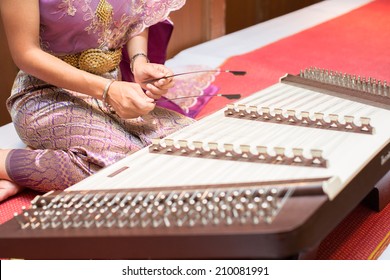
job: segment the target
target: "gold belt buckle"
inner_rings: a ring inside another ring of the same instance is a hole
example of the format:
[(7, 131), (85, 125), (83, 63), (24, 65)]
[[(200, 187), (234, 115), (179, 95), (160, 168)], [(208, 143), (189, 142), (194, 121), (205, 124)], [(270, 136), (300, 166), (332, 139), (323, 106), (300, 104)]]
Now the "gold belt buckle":
[(114, 50), (104, 51), (100, 49), (89, 49), (80, 53), (62, 56), (61, 59), (71, 65), (77, 68), (91, 73), (100, 75), (111, 71), (118, 67), (121, 60), (121, 49)]

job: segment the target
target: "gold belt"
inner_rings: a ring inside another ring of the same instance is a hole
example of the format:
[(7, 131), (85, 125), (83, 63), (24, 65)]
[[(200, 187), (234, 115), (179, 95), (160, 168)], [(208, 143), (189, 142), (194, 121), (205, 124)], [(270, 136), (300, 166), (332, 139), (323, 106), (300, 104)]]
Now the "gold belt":
[(59, 56), (59, 58), (71, 65), (77, 68), (91, 73), (100, 75), (111, 71), (118, 67), (121, 60), (121, 49), (114, 50), (110, 51), (104, 51), (100, 49), (89, 49), (82, 52), (63, 56)]

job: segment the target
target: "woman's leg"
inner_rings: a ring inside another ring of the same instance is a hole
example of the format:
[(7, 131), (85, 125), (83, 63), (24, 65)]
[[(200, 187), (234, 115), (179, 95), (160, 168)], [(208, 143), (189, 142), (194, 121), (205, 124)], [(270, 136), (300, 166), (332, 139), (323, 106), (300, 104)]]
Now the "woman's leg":
[(12, 98), (9, 102), (12, 118), (19, 136), (32, 150), (22, 149), (10, 150), (5, 160), (6, 172), (13, 183), (39, 191), (62, 190), (76, 183), (104, 167), (113, 163), (124, 157), (130, 151), (137, 150), (143, 147), (144, 143), (138, 136), (138, 127), (129, 127), (130, 131), (126, 130), (118, 120), (100, 109), (98, 101), (87, 96), (48, 86), (40, 86), (34, 91)]
[(56, 189), (65, 189), (99, 170), (123, 158), (128, 154), (136, 151), (150, 144), (151, 138), (158, 138), (163, 137), (194, 121), (176, 113), (158, 108), (146, 117), (130, 120), (123, 120), (116, 116), (107, 114), (100, 107), (100, 102), (88, 96), (44, 85), (35, 85), (32, 92), (11, 98), (8, 103), (16, 129), (20, 137), (26, 145), (32, 148), (32, 150), (17, 149), (9, 151), (3, 160), (7, 175), (16, 186), (22, 186), (44, 192)]

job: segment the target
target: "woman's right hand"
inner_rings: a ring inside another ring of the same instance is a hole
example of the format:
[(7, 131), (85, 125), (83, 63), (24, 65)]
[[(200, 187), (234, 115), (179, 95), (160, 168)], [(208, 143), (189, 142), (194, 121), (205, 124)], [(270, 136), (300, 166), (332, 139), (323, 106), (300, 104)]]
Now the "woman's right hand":
[(147, 114), (155, 108), (155, 100), (147, 96), (144, 92), (140, 85), (136, 83), (125, 82), (121, 81), (114, 81), (111, 85), (108, 91), (106, 101), (110, 106), (112, 106), (118, 116), (124, 119), (136, 118), (143, 115)]

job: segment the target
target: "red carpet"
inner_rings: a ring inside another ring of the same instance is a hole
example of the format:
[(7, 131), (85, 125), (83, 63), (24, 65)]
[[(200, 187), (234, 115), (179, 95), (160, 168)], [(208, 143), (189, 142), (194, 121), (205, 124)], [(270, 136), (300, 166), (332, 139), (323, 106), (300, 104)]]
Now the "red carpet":
[(347, 218), (343, 220), (340, 224), (321, 244), (317, 253), (317, 259), (340, 259), (357, 260), (374, 259), (378, 258), (383, 251), (387, 246), (389, 241), (390, 225), (390, 203), (379, 214), (363, 205), (359, 205)]
[(0, 203), (0, 224), (1, 224), (9, 220), (13, 217), (14, 213), (20, 213), (23, 206), (29, 207), (30, 206), (30, 202), (35, 196), (39, 194), (40, 193), (30, 190), (26, 190), (21, 193), (20, 194), (10, 198), (4, 202)]
[[(249, 53), (229, 58), (220, 69), (245, 70), (249, 73), (245, 76), (236, 77), (229, 75), (218, 75), (215, 84), (221, 88), (220, 93), (240, 93), (245, 96), (276, 83), (285, 73), (296, 74), (301, 70), (312, 66), (366, 77), (370, 76), (380, 80), (390, 80), (390, 15), (390, 0), (383, 0), (373, 2), (342, 16), (281, 40)], [(219, 98), (213, 98), (197, 116), (200, 118), (216, 110), (230, 102)]]
[[(384, 80), (390, 80), (390, 19), (388, 15), (390, 11), (390, 0), (383, 0), (373, 2), (342, 16), (269, 45), (255, 51), (228, 59), (221, 67), (222, 69), (245, 70), (249, 73), (241, 78), (228, 75), (219, 75), (215, 84), (221, 88), (220, 93), (239, 93), (245, 96), (276, 83), (285, 73), (297, 74), (301, 70), (312, 66), (322, 68)], [(362, 259), (377, 258), (389, 242), (390, 222), (390, 204), (378, 214), (360, 204), (322, 243), (318, 253), (317, 259)], [(0, 204), (0, 224), (12, 218), (14, 212), (20, 212), (21, 205), (28, 205), (35, 193), (28, 191)], [(197, 117), (200, 118), (224, 107), (230, 101), (219, 98), (214, 98), (206, 106)]]

